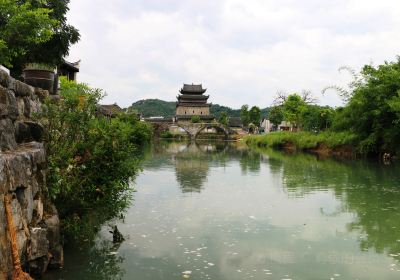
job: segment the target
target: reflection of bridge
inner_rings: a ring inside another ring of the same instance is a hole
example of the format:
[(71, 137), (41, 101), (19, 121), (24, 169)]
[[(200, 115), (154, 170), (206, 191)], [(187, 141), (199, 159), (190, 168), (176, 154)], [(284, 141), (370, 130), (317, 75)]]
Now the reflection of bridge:
[(202, 131), (206, 129), (214, 129), (219, 132), (223, 133), (225, 135), (225, 139), (228, 139), (229, 135), (234, 133), (232, 130), (219, 123), (195, 123), (177, 122), (162, 120), (155, 120), (147, 119), (146, 121), (151, 123), (158, 132), (167, 131), (173, 126), (178, 127), (182, 129), (189, 135), (191, 140), (195, 140)]

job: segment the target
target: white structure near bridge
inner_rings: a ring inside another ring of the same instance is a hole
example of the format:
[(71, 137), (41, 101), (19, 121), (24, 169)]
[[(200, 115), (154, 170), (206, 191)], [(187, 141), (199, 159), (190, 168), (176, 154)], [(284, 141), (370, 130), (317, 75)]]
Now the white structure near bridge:
[(260, 125), (261, 129), (262, 127), (264, 131), (264, 133), (268, 133), (272, 131), (292, 131), (293, 129), (293, 127), (291, 123), (286, 121), (282, 121), (281, 124), (280, 123), (276, 129), (275, 129), (273, 124), (267, 119), (263, 119)]

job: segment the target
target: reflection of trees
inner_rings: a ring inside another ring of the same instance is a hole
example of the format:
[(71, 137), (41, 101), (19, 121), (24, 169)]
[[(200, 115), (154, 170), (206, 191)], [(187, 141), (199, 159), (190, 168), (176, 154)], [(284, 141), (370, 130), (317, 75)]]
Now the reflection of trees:
[(400, 171), (398, 167), (392, 166), (383, 166), (363, 161), (348, 163), (343, 163), (332, 160), (319, 161), (313, 156), (301, 154), (290, 156), (275, 152), (268, 152), (269, 162), (273, 159), (282, 163), (282, 174), (285, 184), (284, 186), (290, 196), (301, 197), (318, 190), (332, 190), (338, 199), (342, 200), (342, 207), (336, 211), (357, 213), (356, 218), (348, 226), (348, 231), (354, 231), (361, 235), (360, 242), (360, 247), (364, 250), (372, 248), (379, 253), (385, 252), (395, 258), (400, 260), (400, 220)]
[(240, 163), (241, 169), (243, 173), (247, 173), (247, 171), (255, 173), (257, 173), (260, 171), (261, 155), (259, 152), (256, 152), (252, 150), (246, 150), (242, 152), (240, 159)]
[[(94, 245), (91, 243), (84, 244), (86, 243), (73, 244), (69, 249), (67, 246), (66, 250), (72, 250), (69, 254), (69, 258), (66, 258), (65, 263), (66, 268), (58, 271), (55, 271), (47, 277), (50, 279), (85, 279), (108, 280), (122, 279), (125, 273), (124, 269), (121, 269), (121, 265), (124, 261), (124, 258), (114, 252), (118, 249), (110, 240), (100, 240)], [(79, 250), (76, 249), (79, 245)]]
[(251, 151), (246, 148), (238, 148), (236, 143), (200, 141), (194, 142), (162, 142), (154, 146), (151, 150), (147, 151), (148, 159), (145, 163), (146, 169), (160, 169), (166, 166), (175, 166), (176, 176), (177, 180), (180, 185), (183, 192), (200, 192), (207, 178), (210, 167), (226, 166), (228, 162), (234, 160), (239, 161), (243, 172), (259, 172), (260, 168), (260, 163), (263, 157), (257, 152)]

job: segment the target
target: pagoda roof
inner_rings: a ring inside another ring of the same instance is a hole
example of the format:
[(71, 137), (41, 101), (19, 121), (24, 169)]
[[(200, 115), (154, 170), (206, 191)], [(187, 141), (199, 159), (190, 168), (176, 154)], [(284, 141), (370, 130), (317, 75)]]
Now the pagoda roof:
[(178, 95), (177, 98), (179, 100), (185, 100), (183, 99), (190, 100), (207, 100), (209, 97), (209, 95), (200, 95), (190, 94), (187, 94), (183, 95)]
[(180, 106), (193, 107), (209, 107), (212, 105), (209, 103), (194, 103), (182, 102), (178, 102), (176, 105), (176, 107)]
[(203, 89), (202, 86), (202, 84), (184, 84), (180, 91), (182, 93), (198, 93), (202, 94), (202, 93), (206, 92), (207, 89)]
[(214, 115), (175, 115), (176, 119), (181, 119), (185, 120), (190, 119), (194, 116), (196, 116), (200, 117), (201, 120), (210, 120), (215, 119)]

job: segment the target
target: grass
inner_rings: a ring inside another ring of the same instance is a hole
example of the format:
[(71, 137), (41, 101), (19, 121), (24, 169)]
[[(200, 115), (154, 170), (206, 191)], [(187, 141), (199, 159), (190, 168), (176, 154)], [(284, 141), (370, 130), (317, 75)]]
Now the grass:
[(319, 144), (325, 144), (329, 148), (334, 148), (339, 146), (348, 145), (354, 145), (355, 141), (355, 135), (348, 132), (335, 132), (328, 131), (319, 133), (303, 132), (274, 132), (262, 135), (255, 135), (247, 136), (245, 139), (246, 144), (250, 146), (268, 147), (280, 149), (286, 144), (293, 144), (297, 150), (303, 150), (308, 149), (317, 148)]

